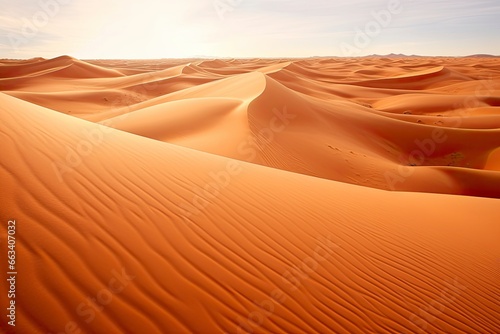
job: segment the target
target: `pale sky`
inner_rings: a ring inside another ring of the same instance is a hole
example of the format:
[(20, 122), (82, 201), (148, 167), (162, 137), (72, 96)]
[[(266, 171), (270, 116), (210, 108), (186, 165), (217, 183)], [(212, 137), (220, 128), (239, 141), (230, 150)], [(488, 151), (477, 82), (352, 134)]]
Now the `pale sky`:
[(0, 58), (54, 57), (66, 54), (80, 59), (115, 58), (177, 58), (202, 56), (211, 57), (299, 57), (322, 56), (360, 56), (372, 54), (402, 53), (406, 54), (456, 56), (484, 53), (500, 55), (500, 0), (453, 1), (449, 0), (310, 0), (304, 1), (286, 0), (48, 0), (0, 0)]

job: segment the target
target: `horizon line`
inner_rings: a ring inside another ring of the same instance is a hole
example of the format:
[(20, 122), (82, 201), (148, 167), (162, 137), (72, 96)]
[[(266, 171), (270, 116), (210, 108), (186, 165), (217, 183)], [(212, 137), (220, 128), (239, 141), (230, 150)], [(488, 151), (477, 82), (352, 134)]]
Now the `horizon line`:
[(39, 57), (36, 56), (27, 58), (0, 58), (2, 60), (26, 60), (39, 59), (48, 60), (66, 57), (82, 60), (144, 60), (173, 59), (177, 60), (184, 59), (188, 60), (191, 59), (266, 59), (301, 59), (324, 58), (353, 59), (373, 57), (413, 58), (417, 57), (424, 58), (468, 58), (472, 57), (483, 58), (500, 58), (500, 55), (489, 54), (485, 53), (480, 53), (465, 55), (410, 55), (398, 53), (390, 53), (388, 54), (372, 54), (368, 55), (345, 57), (347, 56), (336, 56), (332, 55), (322, 56), (317, 55), (313, 56), (275, 56), (271, 57), (267, 56), (248, 56), (242, 57), (220, 56), (197, 55), (185, 57), (164, 57), (156, 58), (158, 57), (146, 58), (79, 58), (65, 54), (57, 56), (51, 58)]

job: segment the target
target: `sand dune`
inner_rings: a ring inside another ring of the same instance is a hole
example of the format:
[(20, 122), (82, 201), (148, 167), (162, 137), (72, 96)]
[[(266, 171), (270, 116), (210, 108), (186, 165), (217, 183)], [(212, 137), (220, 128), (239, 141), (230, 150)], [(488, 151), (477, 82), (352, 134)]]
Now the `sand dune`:
[[(496, 59), (405, 58), (237, 60), (84, 61), (65, 56), (50, 60), (6, 61), (0, 64), (0, 134), (2, 138), (1, 181), (2, 221), (17, 220), (17, 333), (193, 333), (496, 333), (500, 327), (500, 224), (500, 108), (500, 62)], [(2, 315), (1, 330), (14, 333)], [(1, 225), (2, 236), (8, 235), (6, 224)], [(4, 279), (0, 290), (8, 290)]]

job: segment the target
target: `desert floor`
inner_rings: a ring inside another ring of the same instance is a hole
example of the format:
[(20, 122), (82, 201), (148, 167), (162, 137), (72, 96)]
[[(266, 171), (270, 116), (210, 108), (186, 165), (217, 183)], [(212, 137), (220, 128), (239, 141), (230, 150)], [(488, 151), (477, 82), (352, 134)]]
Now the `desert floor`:
[(0, 60), (0, 205), (0, 268), (6, 277), (8, 221), (16, 220), (16, 328), (7, 325), (9, 281), (0, 280), (2, 331), (20, 333), (500, 333), (500, 58), (350, 58), (210, 60), (80, 60), (65, 56), (52, 59)]

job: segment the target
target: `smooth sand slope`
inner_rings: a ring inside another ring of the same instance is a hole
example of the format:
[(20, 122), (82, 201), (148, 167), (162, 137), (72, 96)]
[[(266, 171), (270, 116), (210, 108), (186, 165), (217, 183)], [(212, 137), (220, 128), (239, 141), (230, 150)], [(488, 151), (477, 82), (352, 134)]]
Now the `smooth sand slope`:
[[(495, 59), (326, 59), (300, 60), (80, 61), (66, 56), (51, 60), (9, 61), (0, 66), (1, 203), (0, 220), (17, 219), (17, 333), (204, 333), (497, 333), (500, 328), (500, 158), (499, 61)], [(5, 280), (0, 282), (0, 291), (8, 291)], [(2, 224), (1, 236), (7, 235), (6, 224)], [(3, 315), (0, 325), (10, 330)]]

